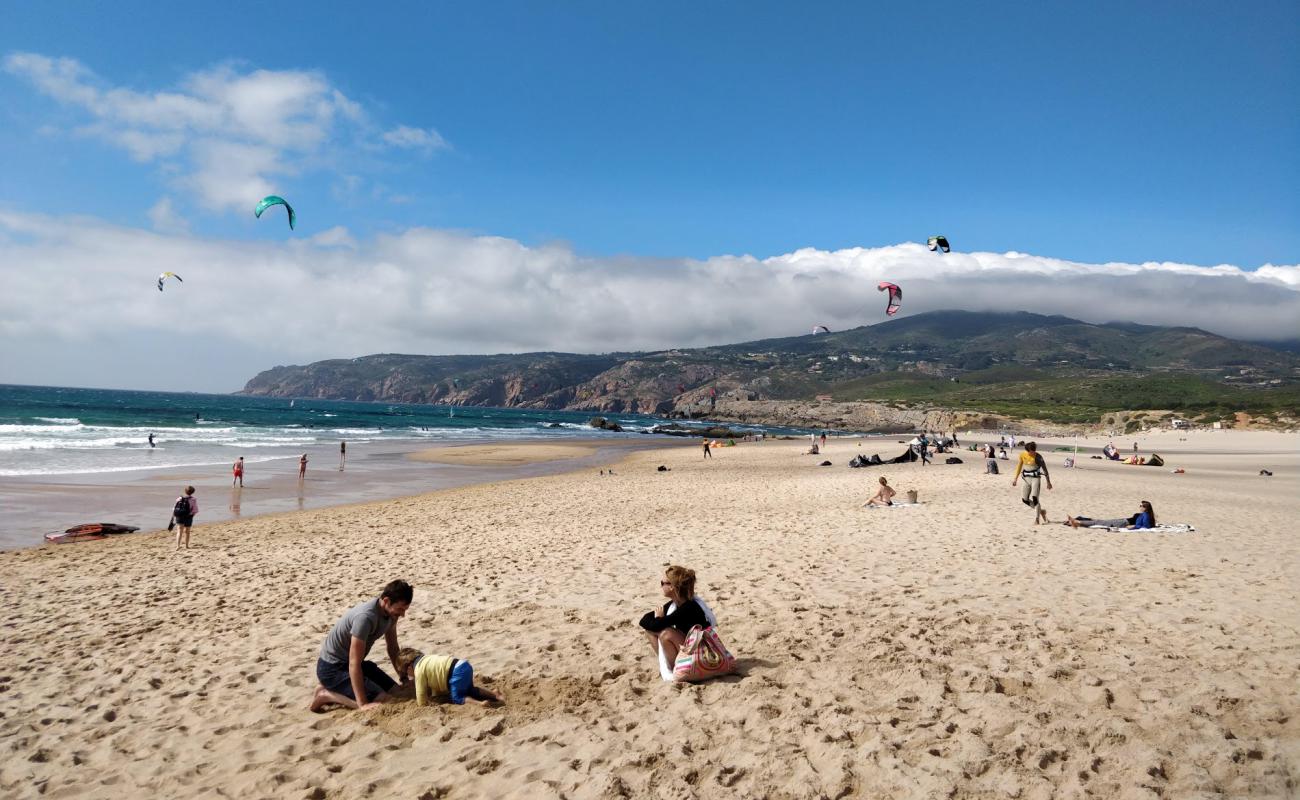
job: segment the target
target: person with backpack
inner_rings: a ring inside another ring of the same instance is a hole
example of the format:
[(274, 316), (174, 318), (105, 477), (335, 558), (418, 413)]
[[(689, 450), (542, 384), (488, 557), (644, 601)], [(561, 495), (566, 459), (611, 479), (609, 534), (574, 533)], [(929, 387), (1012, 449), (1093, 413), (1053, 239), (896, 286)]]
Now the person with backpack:
[(190, 547), (189, 539), (193, 520), (199, 510), (197, 500), (194, 496), (196, 488), (191, 485), (186, 487), (183, 494), (175, 501), (173, 509), (172, 520), (168, 527), (169, 531), (175, 528), (176, 536), (176, 550), (181, 549), (182, 540), (186, 549)]

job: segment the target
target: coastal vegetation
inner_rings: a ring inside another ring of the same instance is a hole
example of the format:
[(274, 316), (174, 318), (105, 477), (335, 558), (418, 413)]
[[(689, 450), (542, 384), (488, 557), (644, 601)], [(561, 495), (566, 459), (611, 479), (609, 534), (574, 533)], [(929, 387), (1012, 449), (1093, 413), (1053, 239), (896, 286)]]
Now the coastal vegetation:
[(939, 311), (842, 331), (711, 347), (592, 355), (556, 353), (432, 356), (386, 354), (277, 367), (255, 376), (242, 391), (256, 395), (657, 414), (680, 417), (708, 417), (723, 403), (758, 401), (876, 403), (900, 409), (939, 408), (1072, 423), (1094, 423), (1109, 412), (1155, 408), (1201, 422), (1230, 421), (1239, 413), (1280, 423), (1300, 416), (1300, 357), (1296, 353), (1218, 336), (1196, 328), (1146, 326), (1129, 323), (1091, 324), (1056, 315)]

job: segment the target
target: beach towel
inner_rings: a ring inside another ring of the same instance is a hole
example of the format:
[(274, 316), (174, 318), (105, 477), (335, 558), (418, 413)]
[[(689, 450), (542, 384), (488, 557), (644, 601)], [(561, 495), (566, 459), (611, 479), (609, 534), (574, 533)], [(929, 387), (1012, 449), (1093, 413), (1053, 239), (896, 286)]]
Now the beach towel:
[(1181, 523), (1160, 524), (1152, 528), (1138, 529), (1130, 529), (1120, 526), (1089, 526), (1089, 530), (1130, 533), (1164, 533), (1171, 534), (1197, 532), (1193, 525)]
[[(661, 643), (658, 652), (658, 661), (662, 679), (666, 682), (671, 682), (674, 678), (674, 665), (669, 665)], [(717, 630), (718, 623), (714, 613), (702, 597), (696, 596), (695, 600), (700, 606), (712, 629)], [(670, 614), (676, 610), (676, 603), (670, 603), (666, 612)]]

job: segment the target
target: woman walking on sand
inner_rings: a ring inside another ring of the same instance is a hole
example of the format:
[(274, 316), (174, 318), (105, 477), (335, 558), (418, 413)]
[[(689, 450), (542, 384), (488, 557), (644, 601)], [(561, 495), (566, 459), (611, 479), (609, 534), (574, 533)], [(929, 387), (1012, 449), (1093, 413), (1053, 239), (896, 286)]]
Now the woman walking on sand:
[(181, 549), (183, 541), (185, 549), (189, 549), (190, 545), (189, 540), (193, 520), (199, 511), (197, 500), (194, 495), (196, 488), (191, 485), (186, 487), (183, 494), (174, 503), (173, 518), (176, 533), (175, 550)]

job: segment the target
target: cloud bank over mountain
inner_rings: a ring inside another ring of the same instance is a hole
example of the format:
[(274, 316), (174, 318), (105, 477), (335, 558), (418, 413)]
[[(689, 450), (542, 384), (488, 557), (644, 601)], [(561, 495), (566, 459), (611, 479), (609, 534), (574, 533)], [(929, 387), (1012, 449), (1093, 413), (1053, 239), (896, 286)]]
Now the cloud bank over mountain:
[[(192, 389), (233, 389), (251, 374), (272, 365), (383, 352), (440, 354), (539, 351), (601, 352), (706, 345), (807, 333), (815, 323), (841, 329), (884, 321), (885, 298), (875, 287), (883, 279), (903, 286), (903, 314), (942, 309), (1023, 310), (1100, 322), (1117, 320), (1196, 327), (1237, 338), (1260, 340), (1295, 338), (1300, 311), (1300, 265), (1266, 265), (1255, 270), (1170, 263), (1086, 264), (1021, 253), (931, 253), (920, 243), (829, 251), (807, 249), (768, 258), (725, 255), (704, 259), (586, 257), (563, 244), (531, 246), (509, 239), (419, 227), (360, 239), (340, 226), (310, 238), (257, 242), (204, 238), (181, 231), (165, 234), (80, 218), (2, 211), (0, 220), (0, 337), (7, 353), (0, 381), (89, 384), (77, 374), (122, 374), (121, 386), (160, 386), (147, 363), (175, 350), (202, 353), (203, 370)], [(185, 282), (158, 293), (153, 281), (163, 269), (180, 273)]]

